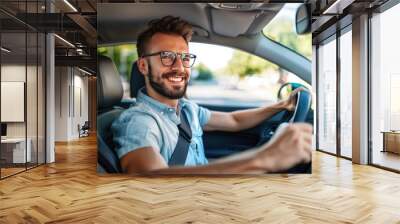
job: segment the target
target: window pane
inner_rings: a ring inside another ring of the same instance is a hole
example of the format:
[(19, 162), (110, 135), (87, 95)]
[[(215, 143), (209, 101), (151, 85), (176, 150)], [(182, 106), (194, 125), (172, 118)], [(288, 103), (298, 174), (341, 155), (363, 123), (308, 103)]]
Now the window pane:
[(341, 131), (341, 155), (351, 158), (352, 156), (352, 34), (351, 30), (340, 37), (340, 70), (340, 109)]
[[(45, 56), (45, 36), (32, 28), (28, 27), (23, 23), (0, 12), (1, 31), (1, 73), (2, 101), (1, 112), (8, 116), (2, 116), (2, 136), (0, 165), (2, 178), (9, 175), (35, 166), (39, 163), (43, 163), (45, 154), (44, 144), (45, 138), (45, 78), (44, 74)], [(45, 0), (39, 1), (1, 1), (0, 6), (7, 11), (19, 17), (25, 13), (37, 13), (44, 12), (44, 7)], [(2, 100), (4, 96), (8, 100)]]
[(37, 117), (38, 116), (37, 111), (38, 98), (37, 93), (38, 90), (37, 85), (38, 78), (37, 75), (38, 71), (37, 64), (38, 60), (37, 53), (37, 45), (38, 37), (36, 32), (27, 32), (27, 60), (27, 78), (26, 85), (27, 97), (26, 101), (27, 105), (26, 109), (27, 113), (27, 128), (28, 150), (30, 147), (30, 153), (27, 155), (31, 158), (28, 158), (27, 167), (29, 168), (37, 165), (37, 150), (38, 146), (37, 137), (37, 127), (38, 122)]
[(126, 44), (124, 45), (113, 46), (107, 47), (99, 47), (97, 50), (99, 55), (103, 55), (111, 58), (114, 62), (119, 72), (123, 86), (124, 93), (122, 98), (126, 99), (130, 98), (130, 85), (129, 83), (131, 72), (133, 62), (134, 62), (138, 59), (136, 47), (136, 44)]
[(311, 34), (298, 35), (296, 32), (295, 23), (295, 16), (297, 8), (302, 4), (296, 3), (286, 3), (281, 10), (263, 30), (263, 33), (269, 38), (303, 55), (311, 60), (312, 55), (311, 42)]
[[(260, 106), (277, 101), (277, 94), (281, 85), (287, 82), (296, 82), (304, 85), (311, 89), (310, 85), (291, 73), (266, 60), (251, 54), (238, 50), (226, 47), (208, 44), (198, 43), (189, 43), (190, 52), (196, 55), (197, 57), (191, 71), (191, 77), (187, 91), (187, 96), (198, 103), (203, 104), (224, 106)], [(98, 54), (104, 55), (113, 59), (120, 74), (124, 90), (124, 98), (130, 98), (129, 82), (132, 68), (132, 63), (137, 60), (136, 45), (131, 44), (129, 45), (123, 45), (98, 48)]]
[(1, 34), (1, 47), (8, 50), (1, 50), (1, 107), (1, 123), (6, 125), (6, 134), (1, 134), (3, 135), (1, 142), (1, 168), (2, 178), (25, 170), (26, 157), (30, 161), (30, 141), (28, 141), (28, 149), (27, 151), (26, 136), (25, 103), (26, 77), (26, 32), (9, 32)]
[[(264, 59), (240, 50), (222, 46), (199, 43), (190, 43), (190, 51), (197, 56), (196, 62), (192, 70), (190, 85), (188, 88), (188, 97), (198, 103), (203, 104), (225, 106), (259, 106), (273, 103), (278, 100), (277, 96), (280, 86), (287, 82), (296, 82), (304, 85), (311, 89), (310, 86), (295, 75)], [(213, 51), (213, 54), (208, 53)]]
[(318, 119), (319, 130), (318, 133), (318, 146), (320, 150), (322, 150), (333, 153), (336, 153), (336, 41), (335, 39), (327, 43), (319, 46), (318, 51), (318, 115), (317, 113)]
[[(400, 135), (400, 113), (399, 109), (400, 81), (400, 66), (398, 54), (400, 51), (400, 45), (397, 43), (400, 38), (400, 29), (397, 22), (400, 21), (400, 4), (380, 14), (375, 14), (371, 20), (372, 30), (372, 78), (371, 82), (372, 88), (372, 120), (372, 140), (373, 146), (372, 162), (376, 164), (394, 169), (400, 170)], [(388, 139), (384, 139), (383, 132), (390, 132), (392, 131), (397, 133), (387, 133)]]
[(38, 164), (41, 164), (45, 163), (45, 152), (46, 154), (45, 147), (45, 110), (46, 112), (45, 105), (45, 62), (46, 58), (45, 46), (46, 42), (45, 38), (45, 34), (39, 32), (38, 39), (38, 80), (37, 78), (38, 84), (38, 160)]

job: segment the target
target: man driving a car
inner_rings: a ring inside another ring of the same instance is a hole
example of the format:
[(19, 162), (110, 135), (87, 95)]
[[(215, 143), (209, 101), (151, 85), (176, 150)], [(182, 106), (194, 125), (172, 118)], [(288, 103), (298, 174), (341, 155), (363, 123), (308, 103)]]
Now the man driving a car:
[[(123, 172), (127, 173), (162, 174), (230, 174), (245, 173), (258, 174), (286, 170), (300, 163), (308, 163), (311, 159), (312, 129), (311, 125), (303, 123), (290, 124), (280, 130), (269, 142), (237, 154), (209, 162), (206, 158), (202, 138), (203, 131), (214, 131), (237, 132), (254, 127), (278, 112), (284, 110), (294, 110), (296, 101), (295, 96), (301, 89), (294, 90), (289, 98), (268, 106), (252, 109), (229, 112), (222, 112), (212, 111), (200, 106), (184, 97), (190, 77), (192, 65), (197, 57), (189, 51), (189, 44), (192, 34), (192, 28), (189, 23), (177, 17), (167, 16), (150, 22), (149, 27), (138, 36), (137, 43), (138, 59), (137, 63), (139, 71), (143, 74), (145, 81), (145, 87), (140, 89), (136, 99), (137, 104), (124, 111), (112, 125), (113, 139)], [(182, 156), (180, 164), (171, 162)], [(186, 124), (189, 135), (181, 128)], [(183, 143), (186, 137), (187, 143)]]

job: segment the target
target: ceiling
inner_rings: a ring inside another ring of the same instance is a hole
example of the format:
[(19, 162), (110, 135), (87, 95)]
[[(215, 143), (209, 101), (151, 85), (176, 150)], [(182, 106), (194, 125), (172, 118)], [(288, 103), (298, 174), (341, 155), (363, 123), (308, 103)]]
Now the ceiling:
[(55, 39), (55, 45), (56, 65), (61, 64), (65, 64), (74, 65), (70, 63), (73, 61), (77, 67), (83, 64), (91, 71), (96, 70), (97, 26), (97, 21), (96, 0), (46, 0), (25, 1), (7, 0), (0, 0), (0, 19), (2, 31), (2, 45), (12, 51), (6, 55), (9, 60), (17, 61), (18, 58), (24, 58), (26, 45), (28, 58), (32, 58), (37, 47), (29, 43), (32, 35), (27, 34), (28, 46), (25, 42), (25, 32), (32, 32), (36, 33), (51, 32), (59, 35)]

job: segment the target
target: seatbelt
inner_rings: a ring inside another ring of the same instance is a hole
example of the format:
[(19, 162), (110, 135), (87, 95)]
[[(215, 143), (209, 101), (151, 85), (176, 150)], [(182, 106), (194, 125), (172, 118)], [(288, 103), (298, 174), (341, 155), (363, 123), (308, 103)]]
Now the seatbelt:
[(121, 173), (122, 171), (119, 161), (118, 157), (114, 152), (114, 150), (110, 149), (108, 145), (106, 144), (101, 136), (97, 134), (98, 154), (98, 165), (99, 165), (108, 173)]
[(182, 122), (178, 125), (179, 135), (178, 139), (177, 144), (172, 155), (169, 160), (168, 165), (171, 166), (184, 165), (186, 160), (189, 148), (189, 146), (191, 142), (192, 134), (190, 126), (185, 113), (183, 109), (180, 112), (180, 120)]

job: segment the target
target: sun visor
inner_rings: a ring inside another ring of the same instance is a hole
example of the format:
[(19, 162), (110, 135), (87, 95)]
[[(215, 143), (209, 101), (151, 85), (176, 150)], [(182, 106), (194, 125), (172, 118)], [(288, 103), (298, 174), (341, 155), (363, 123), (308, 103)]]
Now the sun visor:
[(251, 12), (241, 11), (240, 12), (224, 10), (219, 10), (212, 8), (211, 10), (212, 28), (215, 33), (223, 36), (232, 37), (236, 37), (242, 34), (245, 34), (251, 25), (254, 20), (260, 12), (259, 11), (255, 12)]

